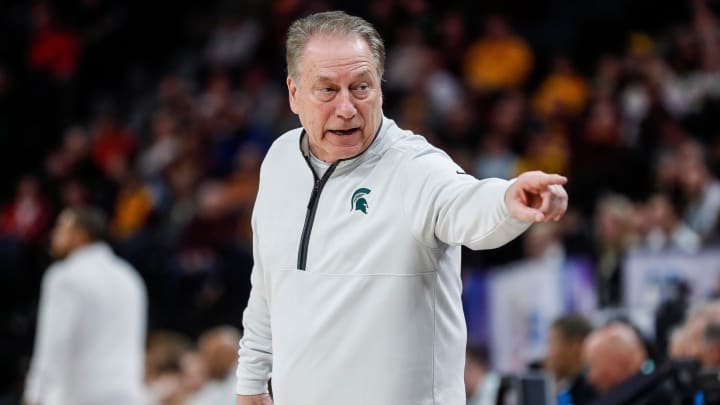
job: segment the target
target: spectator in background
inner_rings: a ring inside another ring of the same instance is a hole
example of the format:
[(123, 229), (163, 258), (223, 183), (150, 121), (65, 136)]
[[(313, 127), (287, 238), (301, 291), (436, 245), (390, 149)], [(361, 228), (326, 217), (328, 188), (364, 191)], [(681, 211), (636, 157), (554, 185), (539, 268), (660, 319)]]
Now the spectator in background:
[(24, 398), (26, 405), (76, 404), (81, 405), (121, 405), (141, 403), (143, 395), (142, 377), (147, 305), (145, 288), (138, 274), (127, 263), (115, 256), (102, 239), (105, 233), (105, 223), (102, 214), (92, 208), (64, 210), (59, 216), (52, 237), (52, 254), (61, 260), (50, 267), (44, 277), (38, 318), (38, 330), (31, 367), (28, 375)]
[[(192, 352), (192, 343), (187, 337), (175, 332), (157, 330), (148, 334), (145, 359), (145, 395), (148, 405), (171, 405), (184, 400), (183, 373), (183, 357)], [(189, 364), (186, 360), (185, 365)]]
[(570, 60), (567, 56), (558, 56), (554, 59), (551, 73), (543, 80), (534, 96), (533, 105), (536, 110), (541, 116), (548, 117), (558, 116), (563, 117), (567, 116), (571, 117), (575, 117), (583, 111), (590, 95), (590, 87), (586, 79), (576, 72)]
[(113, 159), (118, 158), (127, 158), (136, 150), (136, 141), (133, 135), (120, 124), (112, 114), (105, 112), (98, 115), (95, 119), (92, 125), (91, 136), (91, 154), (94, 161), (103, 171), (107, 172), (111, 170)]
[(568, 168), (569, 158), (570, 158), (566, 135), (564, 129), (556, 127), (550, 127), (546, 127), (533, 129), (527, 138), (526, 142), (523, 147), (524, 151), (516, 162), (516, 173), (519, 173), (530, 170), (536, 170), (566, 173)]
[(518, 173), (518, 158), (513, 150), (514, 145), (523, 138), (527, 120), (527, 112), (525, 96), (520, 92), (514, 91), (503, 94), (490, 110), (489, 129), (484, 135), (480, 143), (474, 164), (474, 175), (479, 178), (495, 177), (502, 178), (510, 178)]
[(192, 219), (195, 214), (197, 206), (195, 192), (203, 174), (202, 169), (197, 159), (194, 159), (190, 156), (185, 156), (171, 164), (164, 172), (164, 179), (171, 202), (169, 207), (166, 212), (165, 231), (170, 239), (177, 237), (182, 230)]
[(424, 83), (424, 90), (427, 94), (428, 104), (433, 125), (437, 125), (442, 123), (452, 111), (458, 108), (465, 102), (464, 95), (465, 92), (457, 77), (447, 69), (446, 62), (439, 50), (429, 48), (424, 51), (430, 55), (426, 61)]
[(153, 381), (152, 385), (148, 387), (147, 396), (147, 405), (188, 405), (188, 399), (198, 391), (202, 389), (207, 380), (207, 372), (205, 364), (200, 355), (189, 347), (181, 351), (175, 353), (176, 357), (171, 364), (171, 368), (162, 371), (159, 377)]
[(717, 228), (720, 211), (720, 181), (712, 175), (705, 161), (705, 153), (701, 145), (693, 141), (689, 141), (680, 147), (679, 154), (679, 180), (686, 204), (683, 217), (689, 227), (699, 235), (704, 242), (710, 240)]
[(66, 158), (69, 166), (69, 174), (74, 177), (80, 177), (92, 180), (99, 176), (98, 170), (92, 161), (90, 155), (90, 141), (86, 129), (80, 125), (75, 125), (66, 129), (63, 138), (63, 142), (59, 152)]
[(388, 52), (386, 72), (388, 83), (387, 87), (389, 92), (394, 92), (400, 95), (404, 94), (418, 88), (430, 62), (431, 53), (424, 42), (423, 33), (420, 28), (414, 25), (409, 25), (398, 29), (396, 46)]
[(42, 1), (33, 4), (31, 14), (35, 32), (31, 42), (29, 56), (29, 65), (35, 71), (48, 74), (52, 79), (60, 82), (72, 79), (77, 71), (81, 48), (79, 36), (71, 30), (59, 26), (54, 19), (54, 15), (50, 5), (46, 2)]
[[(608, 394), (612, 391), (616, 393), (624, 389), (632, 389), (636, 379), (651, 372), (652, 368), (648, 362), (648, 355), (640, 338), (630, 326), (620, 323), (611, 323), (611, 324), (595, 331), (588, 336), (583, 346), (583, 355), (588, 366), (588, 381), (597, 391), (600, 396)], [(652, 394), (649, 401), (643, 404), (662, 405), (668, 405), (669, 394), (664, 385), (659, 385)]]
[(227, 326), (221, 326), (209, 330), (201, 335), (198, 341), (198, 352), (207, 371), (208, 380), (203, 387), (192, 395), (187, 402), (188, 405), (235, 405), (236, 389), (235, 369), (237, 362), (237, 343), (241, 336), (237, 329)]
[(41, 194), (39, 187), (38, 180), (32, 176), (25, 176), (19, 181), (13, 201), (0, 211), (0, 234), (5, 237), (14, 239), (18, 241), (31, 242), (39, 242), (41, 237), (48, 227), (51, 213), (49, 204)]
[(450, 9), (441, 19), (439, 23), (439, 39), (438, 44), (440, 44), (438, 51), (442, 54), (441, 58), (445, 63), (447, 68), (457, 76), (456, 72), (460, 72), (463, 59), (467, 46), (467, 33), (468, 29), (462, 9)]
[(703, 0), (692, 0), (693, 13), (691, 26), (683, 29), (676, 30), (672, 39), (672, 47), (670, 53), (670, 62), (674, 69), (684, 74), (680, 79), (682, 90), (686, 95), (690, 112), (694, 114), (702, 114), (709, 100), (716, 99), (720, 96), (720, 47), (718, 47), (717, 39), (719, 32), (717, 19), (713, 14), (707, 1)]
[(219, 16), (219, 20), (211, 34), (205, 49), (206, 59), (209, 65), (231, 68), (241, 68), (253, 58), (256, 48), (262, 37), (263, 27), (255, 16), (232, 12)]
[(667, 354), (669, 359), (676, 360), (683, 360), (692, 359), (696, 349), (693, 346), (686, 328), (678, 327), (671, 330), (669, 336), (668, 352)]
[(661, 193), (657, 193), (650, 198), (647, 204), (647, 208), (650, 216), (650, 223), (653, 224), (646, 238), (645, 245), (652, 252), (680, 252), (688, 254), (695, 254), (701, 249), (701, 237), (687, 225), (682, 219), (682, 209), (680, 205), (679, 196), (674, 192), (671, 194)]
[(90, 205), (90, 198), (87, 186), (78, 180), (70, 180), (61, 186), (60, 195), (60, 205), (69, 208), (81, 208)]
[(595, 267), (599, 302), (600, 306), (616, 306), (621, 304), (622, 284), (622, 268), (627, 252), (639, 243), (639, 238), (633, 225), (634, 208), (631, 201), (622, 195), (612, 194), (602, 197), (597, 206), (594, 219), (595, 224)]
[(498, 178), (510, 178), (516, 173), (517, 161), (517, 157), (511, 150), (507, 139), (499, 133), (492, 132), (485, 135), (481, 143), (480, 151), (474, 160), (473, 169), (473, 173), (476, 177), (481, 178), (495, 177)]
[(587, 382), (585, 371), (586, 366), (583, 356), (583, 345), (587, 337), (593, 330), (592, 324), (582, 316), (576, 315), (567, 315), (557, 319), (551, 324), (548, 336), (548, 347), (545, 362), (545, 367), (554, 377), (560, 404), (587, 404), (596, 397), (595, 389)]
[(526, 232), (523, 242), (523, 252), (525, 257), (536, 262), (562, 263), (566, 259), (565, 249), (562, 243), (561, 236), (561, 229), (557, 223), (544, 223), (533, 227)]
[(499, 389), (501, 380), (499, 375), (491, 370), (486, 349), (469, 345), (466, 351), (466, 362), (464, 375), (467, 398), (467, 405), (492, 405), (496, 404)]
[(151, 138), (149, 146), (139, 155), (139, 166), (142, 174), (148, 178), (152, 178), (157, 177), (164, 168), (177, 158), (180, 151), (180, 144), (178, 132), (178, 122), (174, 115), (168, 110), (162, 110), (153, 115), (151, 126)]
[(463, 70), (465, 81), (472, 89), (482, 92), (488, 92), (521, 88), (533, 67), (533, 54), (525, 40), (514, 34), (505, 18), (500, 15), (490, 15), (485, 21), (485, 31), (484, 35), (471, 44), (465, 53)]
[(287, 109), (285, 98), (284, 88), (270, 77), (268, 70), (264, 65), (257, 63), (248, 67), (241, 80), (239, 95), (240, 103), (243, 108), (250, 111), (247, 118), (250, 132), (247, 140), (261, 143), (273, 138), (273, 134), (282, 132), (295, 125), (294, 118), (291, 124), (286, 123), (286, 118), (282, 115)]
[(709, 369), (716, 369), (720, 368), (720, 322), (716, 321), (708, 322), (703, 331), (703, 342), (700, 353), (700, 361), (703, 367)]
[(612, 98), (616, 96), (622, 77), (623, 72), (622, 65), (622, 61), (618, 56), (606, 54), (607, 55), (602, 55), (596, 65), (596, 69), (592, 84), (594, 93), (597, 98)]
[(112, 219), (111, 229), (114, 236), (121, 240), (125, 240), (131, 237), (144, 226), (151, 213), (154, 204), (150, 188), (143, 184), (139, 176), (132, 173), (129, 173), (121, 184), (115, 203), (114, 215)]
[(710, 301), (690, 311), (684, 324), (673, 332), (670, 348), (670, 357), (677, 359), (693, 359), (702, 361), (704, 355), (703, 352), (706, 347), (712, 349), (705, 341), (715, 341), (713, 334), (709, 340), (705, 336), (709, 325), (715, 323), (720, 324), (720, 301)]
[(263, 151), (256, 146), (251, 144), (246, 144), (243, 148), (238, 151), (235, 160), (235, 168), (226, 181), (226, 191), (228, 202), (233, 210), (244, 210), (250, 212), (257, 193), (260, 167), (262, 162)]
[(683, 91), (674, 72), (656, 52), (654, 40), (643, 34), (635, 33), (630, 36), (628, 43), (627, 63), (628, 75), (631, 79), (618, 96), (630, 141), (636, 140), (644, 120), (647, 118), (652, 119), (655, 114), (661, 113), (674, 118), (681, 118), (687, 111), (687, 96)]

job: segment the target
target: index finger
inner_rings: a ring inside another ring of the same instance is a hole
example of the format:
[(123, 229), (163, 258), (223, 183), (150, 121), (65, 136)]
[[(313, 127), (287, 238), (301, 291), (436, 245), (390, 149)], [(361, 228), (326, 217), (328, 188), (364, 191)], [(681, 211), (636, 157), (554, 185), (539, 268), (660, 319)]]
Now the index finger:
[[(522, 178), (522, 184), (531, 188), (544, 189), (551, 185), (563, 185), (567, 183), (568, 179), (564, 176), (556, 174), (549, 174), (541, 172), (534, 173), (526, 173), (526, 176), (521, 175)], [(519, 177), (518, 180), (521, 180)]]

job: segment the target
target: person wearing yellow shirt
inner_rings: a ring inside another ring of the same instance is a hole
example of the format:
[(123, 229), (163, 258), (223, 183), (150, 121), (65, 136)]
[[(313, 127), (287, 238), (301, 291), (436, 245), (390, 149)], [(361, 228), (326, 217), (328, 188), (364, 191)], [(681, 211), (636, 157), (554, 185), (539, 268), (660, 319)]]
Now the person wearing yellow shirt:
[(492, 91), (518, 88), (522, 86), (533, 67), (533, 54), (525, 40), (518, 36), (514, 35), (503, 17), (496, 15), (487, 17), (485, 35), (480, 38), (469, 47), (465, 56), (463, 69), (466, 83), (472, 88), (481, 91)]

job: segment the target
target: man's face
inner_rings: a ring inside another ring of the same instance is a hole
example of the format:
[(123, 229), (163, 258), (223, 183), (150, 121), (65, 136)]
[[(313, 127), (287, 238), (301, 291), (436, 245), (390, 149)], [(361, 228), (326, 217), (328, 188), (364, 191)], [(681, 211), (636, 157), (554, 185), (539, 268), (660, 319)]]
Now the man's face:
[(311, 150), (320, 159), (327, 162), (334, 162), (339, 159), (350, 158), (364, 151), (372, 141), (379, 127), (382, 117), (382, 98), (381, 85), (374, 59), (366, 41), (358, 36), (337, 36), (331, 37), (315, 36), (309, 40), (299, 62), (298, 78), (288, 77), (287, 81), (291, 110), (299, 116), (302, 125), (308, 134)]

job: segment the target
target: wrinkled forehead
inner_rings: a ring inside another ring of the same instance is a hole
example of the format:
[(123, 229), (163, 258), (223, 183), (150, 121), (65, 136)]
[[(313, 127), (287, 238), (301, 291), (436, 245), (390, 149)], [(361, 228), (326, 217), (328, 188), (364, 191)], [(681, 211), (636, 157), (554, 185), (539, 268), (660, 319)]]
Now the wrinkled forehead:
[(316, 68), (328, 70), (337, 69), (345, 67), (362, 67), (369, 72), (373, 72), (376, 76), (379, 73), (378, 62), (375, 58), (369, 45), (365, 38), (358, 34), (314, 34), (307, 42), (299, 58), (297, 69), (299, 75), (309, 68)]

